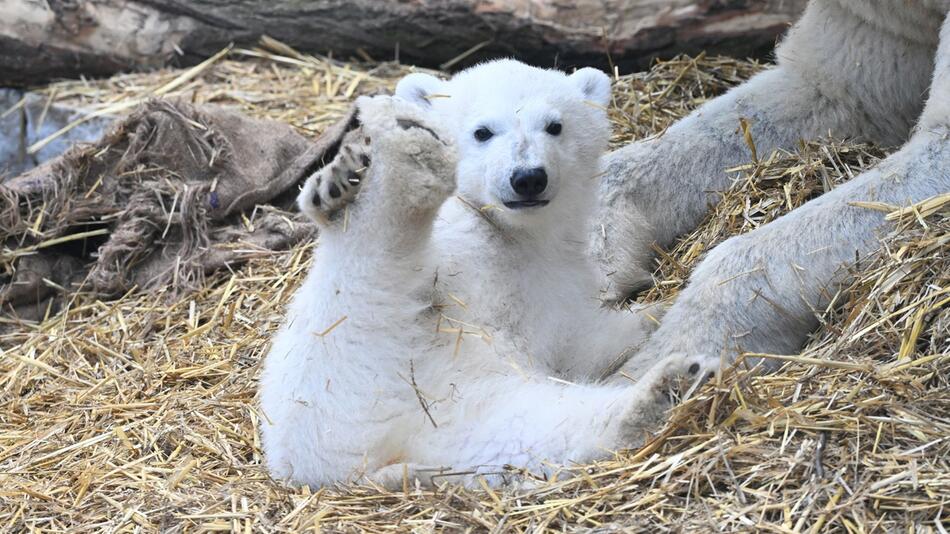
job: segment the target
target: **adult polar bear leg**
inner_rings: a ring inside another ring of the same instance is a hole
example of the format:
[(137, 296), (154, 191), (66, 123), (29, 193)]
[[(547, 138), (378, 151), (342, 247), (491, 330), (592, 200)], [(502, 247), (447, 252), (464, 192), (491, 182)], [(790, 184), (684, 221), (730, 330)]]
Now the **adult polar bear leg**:
[(453, 399), (430, 403), (426, 417), (431, 419), (416, 434), (409, 447), (417, 464), (387, 466), (367, 477), (389, 487), (401, 487), (404, 473), (427, 484), (447, 480), (472, 485), (477, 483), (472, 475), (484, 475), (492, 485), (511, 481), (500, 475), (506, 466), (525, 468), (536, 474), (551, 474), (560, 466), (591, 461), (609, 456), (612, 451), (639, 446), (650, 432), (657, 429), (670, 405), (666, 393), (671, 381), (682, 379), (696, 382), (719, 370), (719, 358), (698, 357), (684, 358), (678, 355), (660, 362), (633, 384), (604, 385), (562, 384), (540, 376), (534, 377), (491, 375), (483, 377), (477, 382), (454, 384)]
[(658, 138), (637, 142), (607, 155), (601, 198), (601, 222), (592, 235), (593, 246), (611, 283), (608, 298), (621, 299), (650, 280), (651, 255), (643, 253), (654, 241), (666, 247), (676, 236), (695, 228), (731, 181), (724, 169), (749, 161), (750, 151), (740, 129), (740, 119), (747, 121), (760, 156), (779, 148), (793, 149), (799, 140), (832, 134), (839, 137), (857, 137), (890, 146), (903, 144), (922, 109), (946, 2), (888, 2), (865, 0), (813, 0), (777, 50), (778, 66), (756, 76), (673, 125)]
[(853, 202), (881, 202), (902, 206), (950, 191), (950, 17), (943, 24), (930, 95), (914, 134), (901, 149), (884, 160), (876, 167), (769, 224), (747, 234), (731, 238), (713, 249), (695, 270), (688, 284), (644, 349), (627, 364), (626, 371), (633, 375), (671, 353), (708, 354), (747, 352), (791, 353), (798, 350), (804, 338), (816, 325), (815, 313), (823, 309), (835, 291), (829, 286), (844, 274), (844, 266), (876, 249), (878, 235), (889, 227), (881, 212), (855, 206)]

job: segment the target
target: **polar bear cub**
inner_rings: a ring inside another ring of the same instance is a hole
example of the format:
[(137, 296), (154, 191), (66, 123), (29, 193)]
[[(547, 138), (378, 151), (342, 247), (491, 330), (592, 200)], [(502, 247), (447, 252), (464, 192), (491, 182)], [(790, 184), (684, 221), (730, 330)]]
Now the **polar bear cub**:
[(494, 484), (504, 480), (508, 465), (543, 474), (558, 464), (588, 461), (608, 455), (610, 450), (637, 444), (668, 406), (663, 385), (668, 378), (703, 376), (719, 362), (701, 358), (672, 357), (662, 362), (634, 382), (596, 383), (605, 368), (646, 336), (656, 321), (644, 310), (613, 311), (600, 306), (598, 274), (585, 248), (602, 156), (607, 147), (609, 124), (604, 110), (610, 98), (610, 81), (602, 72), (584, 68), (570, 75), (505, 59), (476, 66), (445, 81), (423, 74), (410, 74), (399, 83), (395, 95), (358, 99), (358, 120), (343, 137), (335, 159), (308, 178), (298, 200), (301, 209), (321, 226), (320, 242), (310, 272), (294, 298), (266, 360), (261, 380), (262, 434), (267, 464), (275, 477), (313, 485), (364, 480), (399, 487), (407, 477), (429, 484), (455, 476), (464, 484), (483, 474)]

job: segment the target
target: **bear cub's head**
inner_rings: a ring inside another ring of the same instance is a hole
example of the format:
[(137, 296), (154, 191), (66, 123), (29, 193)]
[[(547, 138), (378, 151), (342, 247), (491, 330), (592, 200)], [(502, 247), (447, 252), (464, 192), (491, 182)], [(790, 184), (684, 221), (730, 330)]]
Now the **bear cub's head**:
[(603, 72), (590, 68), (581, 69), (569, 75), (559, 71), (532, 67), (514, 60), (504, 59), (481, 64), (460, 72), (445, 82), (428, 74), (414, 73), (402, 79), (396, 89), (396, 96), (430, 110), (447, 130), (455, 134), (459, 160), (457, 175), (459, 194), (479, 207), (490, 206), (492, 215), (515, 225), (588, 216), (600, 171), (600, 158), (606, 150), (610, 129), (605, 110), (610, 100), (610, 80)]

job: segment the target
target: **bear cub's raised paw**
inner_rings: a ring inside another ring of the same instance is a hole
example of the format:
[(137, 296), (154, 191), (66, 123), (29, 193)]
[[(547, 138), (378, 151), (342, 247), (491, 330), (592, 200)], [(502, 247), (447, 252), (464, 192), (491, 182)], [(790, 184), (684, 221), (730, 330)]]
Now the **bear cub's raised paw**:
[(345, 134), (336, 157), (328, 164), (308, 177), (298, 198), (298, 204), (302, 212), (319, 224), (325, 226), (340, 218), (344, 208), (356, 198), (371, 163), (370, 152), (370, 137), (365, 134), (363, 128), (359, 127)]
[[(372, 204), (388, 203), (391, 210), (402, 210), (408, 213), (421, 210), (430, 211), (439, 207), (455, 188), (455, 169), (456, 161), (453, 144), (425, 112), (412, 104), (390, 96), (360, 97), (356, 102), (361, 123), (342, 137), (338, 153), (329, 163), (308, 177), (298, 198), (298, 204), (302, 212), (326, 229), (341, 220), (346, 207), (355, 202), (360, 194), (378, 197), (359, 201), (361, 206), (368, 201)], [(366, 181), (378, 181), (369, 175), (377, 173), (376, 167), (384, 168), (383, 175), (390, 177), (372, 186), (373, 192), (366, 191)], [(371, 207), (369, 212), (379, 212)]]

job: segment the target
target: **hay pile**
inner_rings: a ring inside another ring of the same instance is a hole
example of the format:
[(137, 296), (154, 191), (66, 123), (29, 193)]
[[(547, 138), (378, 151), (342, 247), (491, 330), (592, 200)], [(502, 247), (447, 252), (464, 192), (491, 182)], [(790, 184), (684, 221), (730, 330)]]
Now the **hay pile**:
[[(950, 197), (897, 216), (899, 229), (886, 239), (884, 253), (866, 261), (851, 289), (840, 295), (808, 349), (772, 376), (729, 373), (675, 410), (671, 423), (643, 450), (575, 470), (579, 476), (519, 494), (455, 488), (389, 493), (368, 487), (289, 489), (271, 481), (262, 467), (254, 383), (270, 336), (282, 319), (282, 308), (305, 273), (314, 245), (255, 256), (244, 268), (209, 279), (203, 290), (167, 305), (161, 293), (131, 293), (115, 301), (99, 302), (77, 294), (64, 313), (0, 338), (0, 531), (301, 531), (305, 529), (391, 531), (615, 531), (737, 531), (941, 531), (950, 494), (950, 312)], [(305, 132), (318, 132), (342, 114), (353, 95), (390, 88), (404, 67), (345, 65), (299, 55), (273, 44), (266, 50), (236, 51), (215, 60), (171, 91), (201, 102), (233, 103), (254, 116), (278, 118)], [(872, 164), (881, 154), (868, 146), (831, 142), (809, 145), (797, 154), (781, 154), (737, 170), (737, 186), (706, 224), (662, 257), (657, 274), (665, 295), (674, 292), (700, 252), (725, 236), (752, 228)], [(756, 64), (703, 57), (661, 63), (650, 73), (618, 78), (614, 110), (618, 143), (657, 132), (690, 109), (757, 70)], [(52, 100), (80, 100), (99, 109), (116, 109), (182, 77), (180, 71), (118, 77), (102, 82), (58, 84), (45, 89)]]

